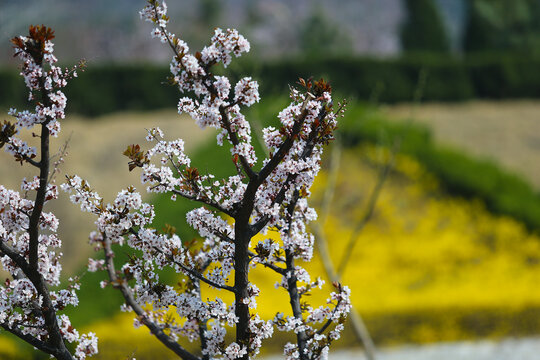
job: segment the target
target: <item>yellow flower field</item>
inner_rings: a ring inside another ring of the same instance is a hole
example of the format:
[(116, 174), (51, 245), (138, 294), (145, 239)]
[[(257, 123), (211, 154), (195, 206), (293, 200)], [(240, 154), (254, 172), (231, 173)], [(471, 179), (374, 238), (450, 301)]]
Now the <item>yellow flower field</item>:
[[(416, 163), (409, 158), (398, 156), (394, 172), (384, 186), (379, 198), (373, 218), (360, 235), (351, 257), (353, 261), (346, 270), (343, 282), (352, 288), (353, 303), (371, 326), (375, 338), (381, 341), (420, 341), (450, 340), (481, 336), (499, 336), (528, 334), (540, 331), (540, 290), (537, 285), (540, 280), (540, 237), (530, 233), (519, 223), (510, 218), (491, 215), (481, 203), (447, 196), (439, 189), (437, 182)], [(341, 161), (342, 166), (330, 215), (324, 227), (334, 261), (339, 261), (356, 222), (365, 210), (365, 201), (376, 180), (376, 170), (380, 156), (373, 147), (346, 152)], [(321, 193), (325, 185), (324, 173), (313, 192)], [(393, 333), (399, 328), (401, 333)]]

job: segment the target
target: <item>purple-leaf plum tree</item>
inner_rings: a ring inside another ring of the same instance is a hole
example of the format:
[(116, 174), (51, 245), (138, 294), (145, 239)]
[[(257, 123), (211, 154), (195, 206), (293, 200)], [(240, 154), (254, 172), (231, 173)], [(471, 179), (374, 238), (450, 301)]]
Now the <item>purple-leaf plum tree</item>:
[[(293, 332), (297, 340), (283, 346), (287, 359), (317, 359), (326, 357), (331, 343), (339, 337), (350, 308), (349, 289), (336, 282), (326, 304), (313, 308), (304, 298), (324, 283), (321, 279), (313, 280), (300, 263), (312, 260), (314, 239), (305, 226), (318, 215), (307, 203), (312, 184), (319, 170), (323, 148), (331, 141), (344, 107), (333, 103), (330, 85), (324, 81), (300, 80), (298, 89), (291, 89), (289, 105), (278, 114), (279, 127), (264, 127), (262, 136), (269, 156), (259, 161), (252, 144), (251, 128), (242, 111), (259, 101), (258, 83), (250, 77), (241, 78), (234, 86), (227, 77), (215, 75), (212, 70), (219, 64), (227, 67), (233, 59), (249, 51), (250, 43), (234, 29), (216, 29), (210, 43), (199, 52), (192, 53), (185, 42), (167, 30), (167, 8), (164, 2), (150, 0), (140, 13), (141, 18), (154, 24), (152, 35), (172, 49), (171, 80), (185, 96), (179, 100), (178, 112), (189, 114), (199, 126), (217, 128), (217, 144), (230, 143), (231, 165), (236, 170), (233, 176), (222, 178), (198, 170), (184, 151), (183, 139), (167, 141), (159, 128), (150, 129), (146, 140), (152, 144), (147, 151), (135, 144), (128, 146), (124, 154), (129, 158), (129, 171), (139, 169), (148, 192), (169, 194), (174, 201), (179, 197), (202, 204), (186, 214), (188, 223), (200, 233), (201, 241), (183, 241), (171, 227), (161, 232), (152, 227), (155, 211), (132, 186), (119, 192), (115, 200), (108, 204), (80, 177), (72, 174), (61, 187), (81, 209), (96, 215), (96, 230), (90, 234), (90, 242), (103, 256), (89, 260), (89, 271), (106, 271), (109, 279), (101, 284), (118, 289), (125, 301), (122, 310), (135, 312), (135, 326), (146, 326), (159, 341), (182, 359), (250, 359), (258, 354), (265, 339), (272, 337), (275, 331)], [(65, 316), (57, 314), (67, 305), (77, 305), (75, 285), (55, 293), (48, 288), (58, 285), (59, 256), (46, 249), (61, 246), (55, 234), (57, 221), (53, 214), (43, 212), (43, 203), (57, 197), (56, 187), (49, 182), (48, 136), (59, 131), (58, 119), (64, 118), (65, 96), (58, 90), (74, 73), (53, 66), (51, 30), (39, 26), (27, 37), (15, 38), (16, 53), (24, 60), (23, 75), (34, 99), (36, 90), (42, 94), (35, 113), (10, 111), (18, 119), (16, 124), (4, 123), (0, 141), (18, 160), (40, 168), (40, 176), (23, 184), (24, 194), (37, 190), (35, 202), (0, 186), (0, 247), (2, 263), (12, 276), (1, 289), (0, 316), (1, 325), (41, 350), (61, 359), (82, 358), (97, 352), (97, 340), (93, 334), (79, 336)], [(271, 319), (262, 319), (256, 310), (258, 296), (266, 296), (250, 279), (250, 271), (257, 266), (280, 275), (281, 280), (276, 286), (283, 288), (289, 297), (290, 309), (287, 313), (279, 312)], [(35, 160), (37, 152), (15, 137), (18, 128), (41, 126), (41, 160)], [(233, 300), (228, 303), (220, 298), (206, 299), (200, 294), (203, 286), (230, 293)], [(160, 281), (159, 270), (172, 268), (183, 281), (173, 286)], [(115, 264), (115, 250), (122, 245), (138, 253), (123, 264)], [(181, 342), (181, 338), (200, 343), (200, 351), (189, 351)], [(73, 354), (64, 346), (65, 341), (79, 343)], [(279, 240), (264, 234), (278, 233)], [(43, 62), (50, 64), (50, 70), (44, 71)]]

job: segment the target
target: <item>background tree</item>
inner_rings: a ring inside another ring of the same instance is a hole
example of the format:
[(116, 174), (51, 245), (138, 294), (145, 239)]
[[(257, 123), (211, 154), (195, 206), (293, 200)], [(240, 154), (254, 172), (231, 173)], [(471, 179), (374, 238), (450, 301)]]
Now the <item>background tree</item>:
[(468, 4), (468, 17), (465, 30), (463, 43), (465, 52), (490, 51), (497, 51), (538, 52), (540, 44), (540, 2), (536, 0), (470, 0)]
[(401, 30), (401, 39), (402, 49), (407, 52), (416, 51), (443, 52), (442, 53), (450, 52), (450, 44), (445, 25), (436, 5), (433, 0), (404, 0), (407, 15), (406, 20)]

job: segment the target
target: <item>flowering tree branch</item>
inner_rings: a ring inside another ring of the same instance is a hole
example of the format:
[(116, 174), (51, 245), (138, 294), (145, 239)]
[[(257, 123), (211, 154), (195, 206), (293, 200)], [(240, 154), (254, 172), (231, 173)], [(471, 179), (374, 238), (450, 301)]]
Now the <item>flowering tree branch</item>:
[(0, 326), (5, 330), (9, 332), (23, 340), (41, 351), (53, 356), (57, 353), (57, 349), (55, 347), (51, 346), (44, 341), (42, 341), (30, 335), (23, 332), (16, 327), (11, 327), (5, 323), (1, 323)]
[[(0, 288), (0, 323), (5, 330), (58, 359), (83, 359), (97, 352), (96, 338), (92, 333), (81, 335), (71, 326), (68, 316), (58, 314), (68, 305), (76, 305), (78, 301), (75, 291), (79, 284), (72, 284), (66, 289), (52, 292), (51, 287), (59, 285), (60, 265), (60, 255), (50, 250), (60, 247), (61, 243), (56, 234), (59, 222), (52, 213), (43, 212), (45, 204), (58, 196), (57, 187), (49, 181), (50, 169), (49, 141), (51, 136), (57, 136), (60, 129), (59, 120), (64, 118), (66, 98), (59, 89), (65, 86), (69, 78), (76, 76), (76, 72), (62, 69), (53, 65), (57, 61), (53, 54), (54, 31), (44, 26), (30, 26), (29, 35), (12, 38), (16, 56), (23, 61), (21, 72), (30, 91), (29, 99), (35, 102), (35, 112), (10, 109), (9, 114), (17, 119), (14, 124), (7, 121), (0, 128), (0, 145), (20, 163), (26, 162), (39, 169), (39, 175), (30, 180), (23, 179), (21, 186), (24, 196), (0, 185), (0, 251), (2, 267), (12, 275)], [(21, 129), (40, 126), (40, 139), (39, 150), (29, 145), (16, 136)], [(65, 342), (79, 342), (73, 355), (67, 348)], [(32, 191), (36, 192), (34, 200), (27, 199), (27, 195)], [(40, 161), (33, 160), (40, 154)]]
[[(229, 120), (229, 115), (226, 111), (226, 107), (220, 105), (219, 110), (223, 124), (223, 127), (226, 131), (228, 135), (232, 145), (236, 147), (240, 146), (240, 142), (237, 137), (236, 133), (233, 132), (231, 128), (231, 124)], [(251, 166), (244, 155), (240, 155), (239, 157), (243, 170), (248, 177), (248, 178), (253, 179), (257, 177), (257, 174), (252, 170)], [(215, 92), (215, 89), (210, 87), (211, 91)]]
[(106, 235), (103, 235), (103, 249), (105, 256), (105, 261), (108, 275), (111, 283), (116, 288), (120, 290), (128, 306), (133, 310), (140, 320), (151, 332), (156, 338), (168, 348), (183, 359), (188, 360), (198, 360), (199, 358), (186, 350), (169, 336), (164, 333), (164, 331), (149, 318), (146, 311), (140, 306), (134, 298), (130, 289), (126, 284), (126, 280), (118, 276), (115, 267), (113, 257), (114, 254), (111, 247), (111, 242)]

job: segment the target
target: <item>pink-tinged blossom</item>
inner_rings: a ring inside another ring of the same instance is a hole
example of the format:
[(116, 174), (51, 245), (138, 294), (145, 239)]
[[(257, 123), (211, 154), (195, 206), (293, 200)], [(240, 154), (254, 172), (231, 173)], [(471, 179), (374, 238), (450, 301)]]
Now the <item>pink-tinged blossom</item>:
[(216, 50), (206, 51), (206, 56), (215, 51), (215, 57), (208, 57), (208, 60), (218, 62), (222, 62), (225, 68), (229, 65), (232, 59), (231, 53), (238, 57), (245, 52), (249, 52), (250, 48), (249, 42), (235, 29), (228, 29), (225, 31), (217, 27), (211, 40), (213, 46)]
[(219, 98), (223, 100), (227, 100), (229, 96), (231, 85), (228, 78), (224, 76), (215, 76), (216, 79), (213, 84)]
[(215, 215), (210, 211), (203, 207), (192, 210), (186, 214), (186, 219), (189, 224), (198, 231), (201, 237), (206, 238), (219, 238), (219, 235), (232, 236), (233, 232), (233, 229), (228, 222), (224, 220), (220, 217)]
[(30, 182), (25, 178), (27, 177), (23, 178), (21, 185), (21, 189), (22, 191), (26, 191), (37, 190), (39, 187), (39, 178), (38, 176), (34, 176), (34, 178)]
[(79, 342), (77, 346), (75, 351), (75, 355), (78, 359), (83, 360), (90, 356), (94, 355), (98, 353), (98, 339), (95, 333), (89, 332), (88, 334), (84, 334), (80, 337)]
[(88, 267), (87, 267), (89, 272), (95, 272), (99, 270), (103, 270), (104, 266), (104, 261), (103, 259), (97, 260), (90, 258), (88, 262)]
[(225, 350), (225, 359), (229, 359), (231, 360), (239, 358), (247, 354), (247, 349), (243, 346), (238, 345), (236, 342), (232, 342)]
[(101, 197), (95, 192), (90, 190), (89, 184), (78, 176), (72, 176), (68, 178), (67, 183), (64, 183), (60, 186), (63, 191), (70, 193), (70, 200), (72, 203), (80, 205), (82, 211), (89, 212), (97, 214), (97, 209), (101, 203)]
[(26, 142), (20, 139), (13, 136), (9, 140), (5, 147), (6, 152), (12, 155), (16, 158), (31, 159), (35, 158), (37, 154), (37, 148), (29, 146)]
[(258, 89), (258, 83), (250, 77), (245, 77), (238, 82), (235, 87), (235, 96), (234, 100), (240, 104), (248, 107), (252, 105), (260, 100)]

